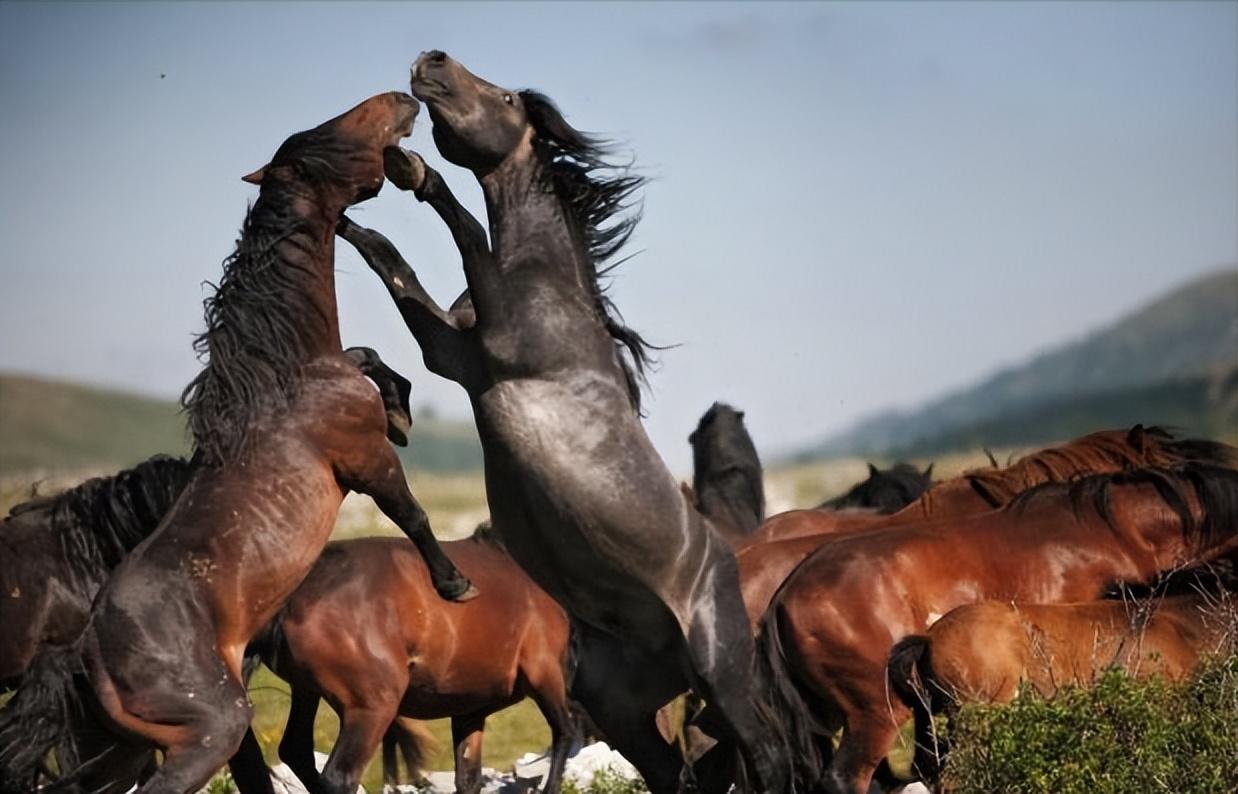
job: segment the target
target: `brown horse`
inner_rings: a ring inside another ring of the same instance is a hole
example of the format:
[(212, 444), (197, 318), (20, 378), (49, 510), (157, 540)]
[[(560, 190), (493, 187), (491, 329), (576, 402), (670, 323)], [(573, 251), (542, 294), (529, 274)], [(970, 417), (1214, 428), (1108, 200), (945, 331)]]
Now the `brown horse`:
[[(291, 596), (270, 628), (253, 646), (270, 669), (292, 685), (291, 709), (278, 753), (312, 793), (355, 792), (365, 767), (397, 715), (422, 719), (452, 718), (457, 792), (475, 794), (481, 789), (481, 746), (486, 716), (531, 696), (553, 731), (552, 763), (543, 791), (556, 793), (574, 734), (566, 695), (575, 661), (569, 650), (570, 627), (563, 609), (539, 589), (496, 543), (488, 530), (472, 538), (443, 544), (444, 551), (479, 588), (481, 595), (465, 604), (443, 603), (436, 595), (425, 563), (407, 542), (385, 538), (366, 538), (329, 544), (301, 586)], [(313, 720), (323, 697), (340, 716), (340, 732), (321, 776), (315, 768), (313, 752)]]
[[(376, 194), (383, 182), (382, 150), (409, 134), (419, 105), (408, 95), (393, 92), (373, 97), (335, 119), (286, 140), (268, 165), (246, 178), (262, 186), (217, 291), (206, 302), (207, 328), (196, 344), (210, 359), (183, 397), (195, 443), (194, 471), (179, 500), (153, 535), (125, 558), (100, 592), (83, 638), (85, 669), (99, 703), (118, 730), (117, 753), (131, 753), (134, 743), (164, 747), (165, 763), (141, 789), (144, 793), (196, 791), (238, 749), (252, 716), (241, 674), (243, 650), (301, 581), (324, 546), (347, 488), (369, 494), (415, 543), (428, 562), (437, 591), (460, 600), (476, 592), (438, 547), (423, 512), (410, 493), (399, 460), (387, 443), (383, 402), (341, 349), (334, 289), (334, 232), (344, 208)], [(0, 718), (0, 746), (10, 750), (6, 764), (35, 768), (47, 747), (33, 741), (29, 712)], [(49, 691), (48, 698), (63, 699), (73, 670), (65, 666), (61, 691)]]
[(792, 727), (801, 781), (811, 785), (821, 782), (816, 738), (846, 728), (824, 783), (831, 791), (864, 792), (909, 711), (887, 694), (885, 668), (894, 641), (921, 630), (954, 607), (984, 599), (1050, 603), (1095, 599), (1111, 582), (1146, 580), (1159, 572), (1238, 552), (1238, 471), (1201, 464), (1189, 464), (1175, 469), (1146, 469), (1087, 478), (1070, 485), (1048, 484), (1029, 490), (1001, 511), (838, 537), (819, 548), (794, 571), (772, 602), (761, 631), (762, 658), (779, 682), (784, 707), (802, 718)]
[(1219, 595), (1197, 594), (1134, 601), (1106, 600), (1069, 604), (1021, 604), (987, 601), (958, 607), (933, 624), (924, 635), (906, 636), (891, 651), (888, 669), (891, 689), (916, 717), (917, 770), (926, 781), (938, 778), (940, 754), (932, 724), (933, 713), (949, 712), (962, 703), (1005, 703), (1014, 698), (1021, 684), (1028, 684), (1044, 697), (1052, 697), (1061, 686), (1090, 686), (1102, 671), (1116, 667), (1135, 677), (1159, 676), (1178, 681), (1194, 671), (1201, 659), (1238, 653), (1238, 616), (1231, 595), (1223, 592)]
[(1179, 440), (1159, 428), (1137, 425), (1128, 431), (1111, 430), (1089, 434), (1060, 446), (1031, 453), (1005, 469), (988, 469), (973, 471), (933, 486), (919, 499), (895, 514), (884, 516), (867, 513), (832, 513), (819, 510), (790, 511), (769, 518), (737, 554), (745, 605), (754, 627), (782, 582), (802, 560), (835, 535), (982, 513), (1009, 504), (1017, 495), (1034, 486), (1049, 482), (1066, 482), (1083, 476), (1115, 472), (1145, 466), (1172, 466), (1194, 461), (1227, 461), (1222, 465), (1238, 465), (1238, 459), (1214, 442), (1197, 439)]
[(959, 477), (935, 484), (904, 508), (888, 516), (845, 512), (835, 513), (812, 510), (789, 511), (772, 517), (750, 537), (750, 544), (801, 536), (827, 534), (855, 529), (899, 525), (972, 514), (1002, 507), (1023, 491), (1046, 482), (1064, 482), (1080, 476), (1152, 466), (1172, 466), (1212, 454), (1215, 442), (1194, 439), (1178, 440), (1162, 428), (1137, 425), (1128, 430), (1108, 430), (1091, 433), (1061, 445), (1026, 455), (1004, 468), (988, 468), (969, 471)]
[(546, 96), (507, 90), (478, 78), (442, 52), (424, 53), (414, 65), (412, 87), (431, 112), (436, 146), (447, 159), (474, 172), (485, 196), (490, 234), (456, 201), (439, 175), (394, 150), (412, 178), (402, 182), (445, 220), (462, 254), (470, 304), (445, 311), (425, 292), (412, 270), (381, 235), (347, 224), (340, 231), (379, 273), (419, 343), (429, 369), (466, 387), (485, 451), (487, 492), (493, 518), (515, 560), (568, 611), (581, 633), (581, 662), (573, 692), (609, 739), (637, 766), (654, 792), (677, 790), (684, 763), (659, 735), (653, 714), (669, 699), (689, 686), (716, 707), (746, 762), (748, 781), (763, 790), (781, 791), (785, 765), (763, 703), (767, 693), (754, 675), (752, 636), (744, 614), (733, 553), (685, 497), (650, 442), (639, 420), (639, 374), (650, 350), (641, 337), (621, 322), (602, 288), (604, 265), (624, 245), (636, 220), (622, 213), (641, 180), (609, 161), (606, 146), (572, 128)]
[(191, 465), (183, 459), (157, 456), (111, 476), (93, 478), (62, 493), (16, 505), (0, 523), (0, 690), (17, 686), (39, 650), (45, 646), (71, 646), (87, 625), (91, 602), (115, 565), (152, 531), (179, 496), (190, 475)]

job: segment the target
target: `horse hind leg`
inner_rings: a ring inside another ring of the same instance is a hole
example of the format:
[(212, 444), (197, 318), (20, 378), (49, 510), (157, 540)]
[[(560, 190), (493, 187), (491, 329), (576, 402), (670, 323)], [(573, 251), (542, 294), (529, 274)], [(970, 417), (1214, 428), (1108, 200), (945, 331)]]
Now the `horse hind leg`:
[[(697, 605), (690, 620), (687, 639), (687, 651), (695, 677), (693, 687), (715, 713), (715, 724), (731, 735), (715, 738), (732, 740), (737, 744), (742, 762), (738, 771), (736, 783), (740, 788), (780, 793), (787, 788), (786, 772), (787, 760), (782, 758), (771, 732), (770, 718), (762, 716), (757, 693), (761, 692), (755, 672), (755, 648), (737, 583), (733, 588), (715, 587), (711, 598)], [(718, 570), (719, 579), (726, 571)]]
[(278, 747), (279, 759), (288, 766), (309, 792), (316, 794), (320, 791), (319, 773), (315, 764), (313, 736), (314, 722), (319, 703), (319, 695), (305, 687), (294, 684), (291, 688), (291, 699), (290, 708), (283, 736)]
[(376, 708), (347, 708), (340, 715), (340, 732), (320, 777), (320, 791), (324, 794), (355, 794), (366, 766), (381, 742), (382, 738), (395, 716), (396, 704), (392, 703)]

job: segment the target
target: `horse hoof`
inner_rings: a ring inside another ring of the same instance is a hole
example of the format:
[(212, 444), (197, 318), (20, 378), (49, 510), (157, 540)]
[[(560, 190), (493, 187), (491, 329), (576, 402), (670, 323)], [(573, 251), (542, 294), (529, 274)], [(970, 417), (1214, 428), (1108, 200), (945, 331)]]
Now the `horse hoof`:
[(416, 192), (423, 187), (426, 177), (426, 167), (421, 157), (417, 154), (397, 146), (390, 146), (383, 150), (384, 169), (386, 177), (401, 190)]
[(440, 594), (444, 599), (458, 603), (467, 602), (479, 596), (481, 592), (472, 583), (467, 580), (463, 580), (465, 586), (463, 590), (459, 590), (459, 585), (454, 582), (452, 587), (440, 590)]

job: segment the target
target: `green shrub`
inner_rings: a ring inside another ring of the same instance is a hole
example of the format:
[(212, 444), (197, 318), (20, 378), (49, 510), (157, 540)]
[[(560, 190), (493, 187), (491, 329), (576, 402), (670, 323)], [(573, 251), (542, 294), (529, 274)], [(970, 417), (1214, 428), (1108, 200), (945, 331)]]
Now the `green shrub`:
[(1049, 700), (1026, 688), (1006, 706), (964, 705), (949, 727), (951, 747), (943, 782), (946, 789), (961, 794), (1003, 792), (1014, 794), (1048, 793), (1127, 794), (1134, 792), (1238, 792), (1238, 655), (1206, 665), (1190, 680), (1175, 685), (1158, 678), (1136, 680), (1115, 669), (1104, 674), (1093, 688), (1064, 688)]
[(608, 769), (603, 769), (595, 773), (590, 783), (584, 786), (579, 785), (573, 780), (564, 780), (562, 786), (562, 794), (648, 794), (648, 790), (643, 781), (639, 779), (628, 779)]

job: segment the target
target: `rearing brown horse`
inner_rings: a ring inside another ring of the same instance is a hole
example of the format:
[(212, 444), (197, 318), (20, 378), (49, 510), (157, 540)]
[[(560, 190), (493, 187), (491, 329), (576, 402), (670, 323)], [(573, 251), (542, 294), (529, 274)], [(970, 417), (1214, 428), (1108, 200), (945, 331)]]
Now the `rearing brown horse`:
[(676, 790), (683, 763), (657, 732), (653, 714), (670, 698), (689, 686), (715, 705), (742, 752), (757, 789), (780, 791), (785, 772), (778, 743), (758, 710), (764, 694), (754, 676), (753, 649), (729, 544), (708, 528), (660, 459), (639, 422), (637, 376), (648, 346), (615, 316), (599, 282), (601, 264), (618, 252), (633, 226), (618, 215), (641, 180), (611, 167), (600, 144), (572, 128), (548, 99), (533, 92), (512, 92), (477, 78), (443, 52), (424, 53), (413, 67), (413, 91), (430, 109), (437, 147), (447, 159), (474, 172), (486, 198), (490, 235), (459, 205), (438, 176), (418, 161), (405, 161), (406, 181), (387, 173), (429, 203), (445, 219), (461, 252), (472, 307), (439, 308), (385, 238), (347, 223), (340, 230), (382, 277), (421, 347), (429, 369), (464, 385), (472, 402), (485, 456), (485, 475), (491, 512), (513, 557), (579, 624), (583, 641), (574, 693), (610, 740), (640, 769), (652, 791)]
[[(416, 544), (427, 561), (436, 590), (447, 598), (464, 599), (474, 594), (469, 583), (437, 546), (424, 514), (410, 493), (399, 460), (387, 443), (383, 401), (341, 350), (334, 290), (334, 231), (344, 208), (376, 194), (383, 183), (382, 150), (408, 135), (419, 106), (409, 95), (393, 92), (373, 97), (333, 120), (287, 139), (267, 166), (246, 178), (262, 186), (218, 289), (206, 302), (207, 329), (196, 344), (210, 359), (186, 391), (184, 401), (195, 443), (194, 474), (160, 528), (123, 561), (98, 597), (84, 640), (85, 667), (98, 701), (125, 736), (165, 748), (165, 763), (140, 791), (176, 794), (198, 790), (238, 747), (248, 727), (252, 711), (240, 676), (243, 650), (303, 578), (325, 544), (346, 489), (368, 493)], [(0, 727), (0, 741), (26, 745), (20, 713)], [(19, 761), (37, 765), (41, 748), (24, 747)]]

